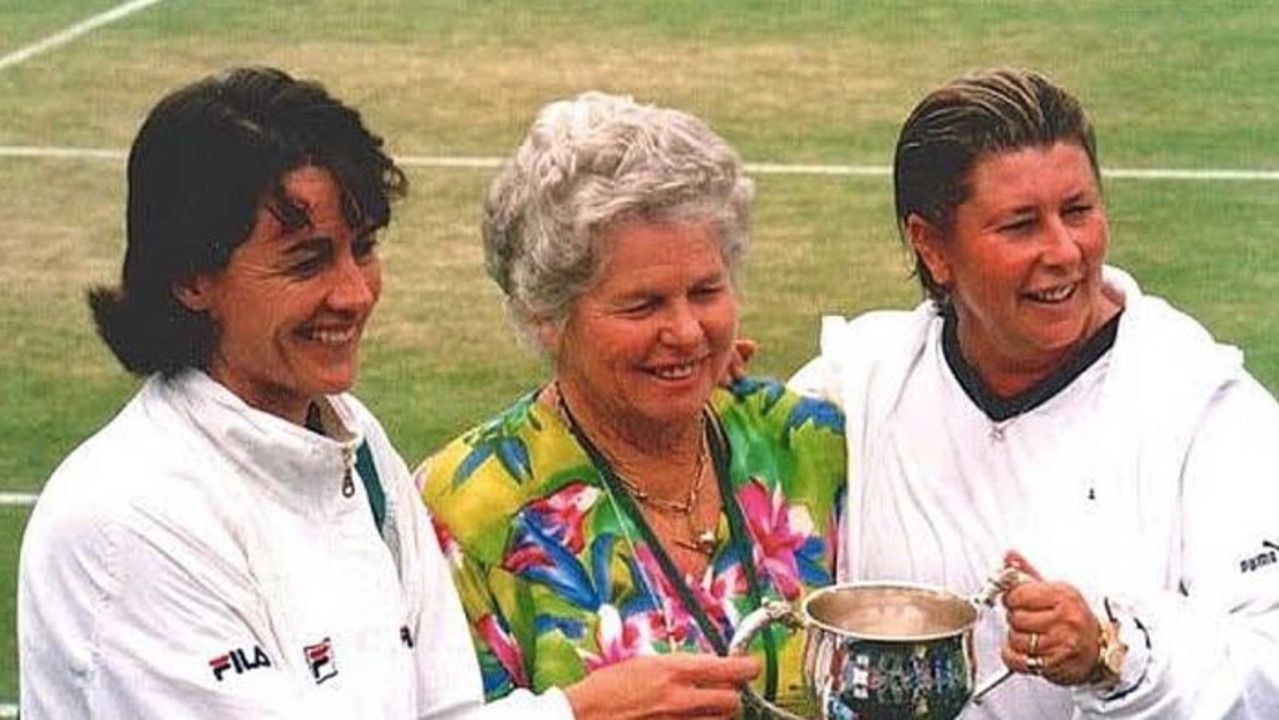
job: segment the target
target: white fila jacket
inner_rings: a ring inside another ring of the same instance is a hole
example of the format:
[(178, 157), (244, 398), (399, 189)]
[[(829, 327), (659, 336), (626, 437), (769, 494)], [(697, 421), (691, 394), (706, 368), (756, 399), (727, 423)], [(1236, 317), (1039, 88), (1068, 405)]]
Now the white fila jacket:
[[(20, 711), (24, 720), (47, 718), (346, 718), (572, 718), (568, 703), (558, 691), (483, 706), (479, 668), (447, 567), (406, 468), (372, 415), (350, 395), (331, 396), (323, 424), (339, 442), (251, 408), (203, 373), (188, 371), (168, 381), (154, 376), (118, 415), (66, 459), (45, 486), (25, 531), (19, 570)], [(385, 522), (379, 535), (364, 478), (356, 468), (356, 449), (366, 442), (385, 498)]]

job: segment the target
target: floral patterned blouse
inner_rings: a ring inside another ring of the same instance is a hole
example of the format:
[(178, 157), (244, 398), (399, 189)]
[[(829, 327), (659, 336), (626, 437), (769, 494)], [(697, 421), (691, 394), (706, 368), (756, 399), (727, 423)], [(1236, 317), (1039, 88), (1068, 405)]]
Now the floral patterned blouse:
[[(559, 414), (536, 402), (532, 392), (501, 414), (450, 443), (418, 469), (417, 480), (453, 572), (476, 643), (488, 698), (500, 697), (521, 686), (537, 691), (572, 684), (592, 670), (636, 656), (672, 652), (717, 652), (661, 567), (636, 518), (628, 514)], [(710, 403), (728, 444), (728, 483), (739, 512), (721, 512), (714, 553), (704, 576), (682, 578), (704, 617), (724, 640), (761, 597), (793, 600), (832, 582), (846, 472), (843, 416), (834, 405), (793, 394), (775, 381), (747, 380), (715, 392)], [(764, 645), (774, 644), (756, 690), (792, 706), (804, 693), (800, 670), (803, 636), (775, 624), (770, 644), (761, 634), (751, 649), (764, 658)], [(731, 516), (743, 521), (745, 539), (737, 541)], [(754, 562), (741, 561), (748, 545)]]

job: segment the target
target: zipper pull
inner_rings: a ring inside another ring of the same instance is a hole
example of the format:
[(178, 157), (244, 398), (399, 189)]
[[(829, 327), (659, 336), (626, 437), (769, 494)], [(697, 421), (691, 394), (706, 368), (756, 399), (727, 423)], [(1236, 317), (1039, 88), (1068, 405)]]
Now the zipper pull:
[(355, 491), (352, 475), (352, 451), (349, 444), (343, 444), (342, 451), (344, 469), (341, 493), (344, 498), (349, 498), (353, 496)]

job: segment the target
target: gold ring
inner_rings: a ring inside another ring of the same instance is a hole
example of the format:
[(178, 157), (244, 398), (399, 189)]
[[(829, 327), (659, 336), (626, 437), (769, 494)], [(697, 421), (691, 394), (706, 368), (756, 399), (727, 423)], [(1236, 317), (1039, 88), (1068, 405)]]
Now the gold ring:
[(1041, 657), (1031, 655), (1026, 658), (1027, 673), (1038, 676), (1043, 674), (1044, 663)]
[(1037, 656), (1040, 638), (1040, 634), (1036, 632), (1032, 632), (1029, 636), (1029, 648), (1027, 654), (1029, 656)]

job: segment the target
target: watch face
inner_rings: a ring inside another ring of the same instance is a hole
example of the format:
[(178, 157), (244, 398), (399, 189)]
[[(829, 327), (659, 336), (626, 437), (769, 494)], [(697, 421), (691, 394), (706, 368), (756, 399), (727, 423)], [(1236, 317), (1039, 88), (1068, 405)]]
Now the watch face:
[(1101, 670), (1117, 679), (1122, 669), (1123, 662), (1126, 656), (1127, 646), (1119, 639), (1117, 623), (1103, 625), (1100, 641), (1099, 664)]
[(1107, 669), (1117, 674), (1121, 669), (1124, 656), (1122, 652), (1117, 648), (1113, 647), (1108, 647), (1103, 655), (1103, 662)]

